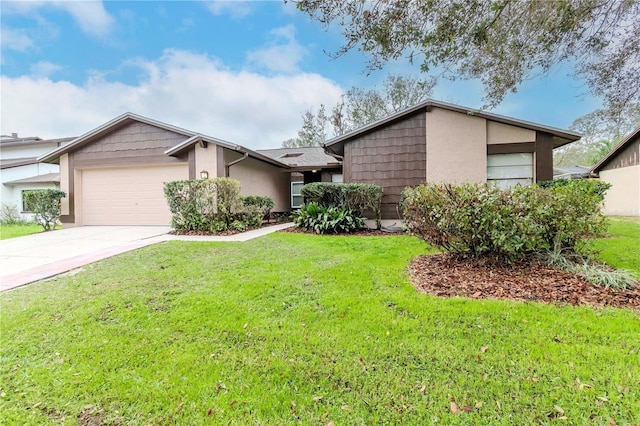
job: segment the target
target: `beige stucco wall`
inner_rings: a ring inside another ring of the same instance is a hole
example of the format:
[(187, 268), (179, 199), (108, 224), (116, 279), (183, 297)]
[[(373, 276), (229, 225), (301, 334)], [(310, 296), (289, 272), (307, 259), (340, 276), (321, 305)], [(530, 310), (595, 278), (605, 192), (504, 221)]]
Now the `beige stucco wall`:
[(64, 192), (68, 195), (61, 199), (61, 215), (70, 215), (69, 200), (69, 163), (68, 154), (65, 154), (60, 157), (59, 169), (60, 177), (60, 190)]
[(640, 216), (640, 164), (634, 166), (600, 171), (599, 175), (601, 180), (612, 185), (605, 195), (603, 212), (607, 215)]
[(534, 142), (536, 141), (536, 132), (532, 130), (518, 127), (502, 123), (487, 121), (487, 144), (500, 144), (511, 143)]
[(251, 195), (268, 196), (272, 198), (275, 204), (273, 211), (286, 211), (290, 210), (290, 188), (289, 173), (283, 169), (249, 157), (242, 161), (231, 166), (229, 170), (229, 177), (240, 181), (242, 185), (241, 193), (246, 196)]
[(438, 108), (433, 108), (426, 116), (426, 181), (436, 183), (486, 182), (486, 174), (487, 140), (486, 119)]
[(209, 173), (209, 177), (212, 178), (217, 177), (217, 164), (216, 145), (209, 143), (206, 149), (197, 144), (195, 146), (195, 168), (196, 178), (199, 179), (201, 171), (206, 171)]

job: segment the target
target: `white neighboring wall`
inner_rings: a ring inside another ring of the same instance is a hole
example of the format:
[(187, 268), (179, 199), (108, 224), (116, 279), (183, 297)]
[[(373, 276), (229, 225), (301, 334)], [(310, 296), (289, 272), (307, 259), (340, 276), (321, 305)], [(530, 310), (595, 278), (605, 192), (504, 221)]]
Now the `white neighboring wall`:
[(0, 177), (2, 181), (0, 199), (1, 203), (15, 206), (23, 220), (31, 220), (33, 215), (27, 212), (23, 212), (22, 203), (22, 191), (36, 189), (57, 189), (58, 185), (51, 183), (12, 184), (4, 183), (9, 182), (30, 177), (52, 173), (58, 173), (59, 168), (56, 164), (37, 163), (28, 165), (15, 167), (5, 168), (0, 171)]

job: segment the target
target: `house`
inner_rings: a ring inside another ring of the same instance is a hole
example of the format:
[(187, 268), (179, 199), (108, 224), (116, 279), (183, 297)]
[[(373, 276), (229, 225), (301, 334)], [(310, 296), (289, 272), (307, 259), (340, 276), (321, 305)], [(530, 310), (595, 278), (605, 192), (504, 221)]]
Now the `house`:
[(555, 166), (553, 169), (553, 179), (583, 179), (591, 177), (590, 168), (585, 166)]
[(74, 139), (68, 144), (39, 158), (43, 163), (60, 164), (60, 188), (68, 194), (62, 201), (62, 212), (61, 221), (65, 227), (85, 225), (166, 225), (170, 223), (171, 216), (164, 194), (164, 183), (169, 181), (207, 177), (230, 177), (241, 181), (243, 195), (259, 195), (272, 197), (275, 204), (274, 211), (290, 211), (290, 166), (245, 147), (134, 114), (126, 113)]
[(616, 146), (591, 169), (592, 173), (597, 174), (602, 181), (612, 185), (605, 195), (603, 212), (607, 215), (640, 216), (640, 126)]
[(291, 169), (291, 209), (299, 208), (303, 203), (303, 198), (301, 194), (301, 189), (303, 185), (314, 182), (343, 182), (342, 169), (342, 164), (335, 157), (327, 155), (322, 147), (300, 147), (298, 148), (286, 148), (258, 150), (258, 152), (283, 163), (287, 164)]
[(48, 139), (44, 140), (38, 137), (20, 137), (15, 133), (11, 135), (4, 135), (0, 137), (0, 155), (1, 203), (8, 206), (12, 206), (16, 209), (23, 220), (32, 220), (32, 215), (26, 207), (23, 201), (23, 192), (28, 190), (43, 189), (54, 189), (59, 187), (59, 167), (54, 164), (42, 164), (37, 161), (38, 157), (69, 142), (75, 138)]
[(447, 183), (480, 182), (492, 182), (501, 187), (545, 181), (553, 179), (553, 149), (578, 140), (580, 135), (572, 132), (486, 112), (476, 111), (456, 105), (429, 100), (328, 141), (323, 145), (327, 153), (343, 162), (343, 181), (378, 184), (383, 187), (382, 218), (398, 219), (398, 206), (402, 190), (408, 186), (413, 186), (426, 182)]

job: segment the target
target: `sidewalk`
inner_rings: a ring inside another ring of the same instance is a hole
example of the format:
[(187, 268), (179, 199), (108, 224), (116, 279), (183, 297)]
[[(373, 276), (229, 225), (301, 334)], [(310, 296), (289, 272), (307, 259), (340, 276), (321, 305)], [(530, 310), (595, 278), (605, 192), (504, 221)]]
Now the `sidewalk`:
[[(242, 242), (257, 238), (293, 226), (292, 222), (262, 228), (229, 236), (186, 236), (165, 234), (169, 229), (160, 230), (160, 235), (142, 236), (138, 238), (124, 238), (111, 240), (111, 244), (100, 244), (104, 239), (113, 237), (114, 232), (106, 227), (93, 227), (92, 231), (105, 229), (104, 234), (109, 236), (79, 238), (82, 228), (76, 228), (14, 239), (0, 241), (0, 246), (3, 266), (0, 273), (4, 274), (9, 271), (7, 275), (0, 276), (0, 292), (11, 290), (40, 280), (58, 275), (97, 261), (146, 246), (167, 241), (233, 242)], [(61, 247), (60, 239), (51, 236), (60, 237), (65, 231), (74, 235), (66, 242), (71, 248)], [(20, 252), (15, 256), (9, 254), (10, 250)], [(29, 254), (20, 255), (21, 251)], [(42, 252), (55, 253), (46, 255)], [(122, 235), (124, 230), (119, 230)], [(85, 247), (84, 253), (81, 246)], [(92, 227), (82, 227), (87, 229)]]

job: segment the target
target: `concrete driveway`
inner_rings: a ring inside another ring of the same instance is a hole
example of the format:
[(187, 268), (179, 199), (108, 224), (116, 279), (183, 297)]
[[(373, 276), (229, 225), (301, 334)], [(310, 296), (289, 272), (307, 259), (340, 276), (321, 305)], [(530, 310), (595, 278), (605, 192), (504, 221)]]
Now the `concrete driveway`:
[(0, 291), (6, 290), (59, 274), (98, 260), (165, 240), (164, 236), (172, 228), (160, 226), (83, 226), (4, 240), (0, 240)]

